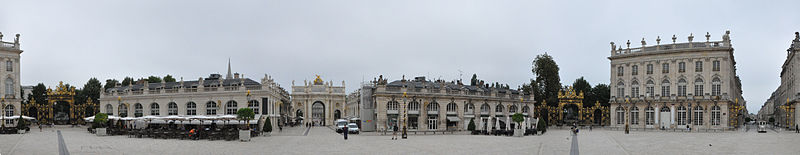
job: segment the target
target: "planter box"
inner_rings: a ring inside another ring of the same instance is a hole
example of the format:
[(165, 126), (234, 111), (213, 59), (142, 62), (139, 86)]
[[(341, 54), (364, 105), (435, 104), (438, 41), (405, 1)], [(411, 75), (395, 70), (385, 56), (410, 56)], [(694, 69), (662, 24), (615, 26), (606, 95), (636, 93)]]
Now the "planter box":
[(18, 130), (18, 134), (24, 134), (26, 131), (27, 130)]
[(523, 137), (524, 135), (524, 130), (522, 129), (517, 129), (515, 130), (514, 131), (514, 137)]
[(107, 134), (107, 128), (97, 128), (95, 129), (96, 131), (96, 135), (99, 136), (106, 136)]
[(250, 130), (239, 130), (239, 137), (240, 141), (250, 141)]

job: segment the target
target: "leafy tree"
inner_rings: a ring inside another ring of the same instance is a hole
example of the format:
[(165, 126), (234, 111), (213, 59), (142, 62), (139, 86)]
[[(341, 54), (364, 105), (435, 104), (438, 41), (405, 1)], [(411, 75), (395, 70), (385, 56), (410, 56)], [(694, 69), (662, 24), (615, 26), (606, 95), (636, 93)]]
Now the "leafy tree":
[(469, 123), (467, 129), (470, 131), (474, 131), (476, 127), (475, 123), (474, 122), (474, 118), (472, 118)]
[(122, 86), (126, 86), (130, 85), (134, 83), (134, 79), (130, 77), (125, 77), (122, 82)]
[(104, 90), (101, 90), (101, 85), (100, 81), (95, 78), (90, 78), (87, 82), (82, 89), (82, 90), (87, 98), (92, 100), (94, 103), (98, 103), (100, 95), (100, 93)]
[(239, 108), (237, 112), (237, 119), (242, 120), (244, 120), (246, 123), (246, 128), (244, 128), (248, 130), (250, 129), (249, 124), (249, 120), (252, 120), (255, 116), (253, 109), (249, 108)]
[(116, 87), (116, 84), (119, 84), (119, 81), (115, 79), (107, 79), (105, 85), (103, 86), (103, 90), (107, 90), (107, 89)]
[(164, 76), (163, 79), (164, 82), (176, 82), (176, 79), (172, 76), (168, 74), (169, 75)]
[(524, 121), (524, 117), (523, 114), (519, 113), (516, 113), (512, 115), (512, 121), (516, 122), (518, 126), (517, 128), (520, 128), (522, 124), (520, 123)]
[(160, 83), (162, 80), (160, 77), (154, 76), (149, 76), (146, 80), (150, 83)]
[(33, 87), (31, 94), (28, 95), (28, 99), (30, 103), (31, 98), (33, 101), (34, 99), (36, 104), (46, 104), (47, 102), (46, 86), (42, 83), (40, 83)]
[(768, 122), (773, 123), (775, 122), (775, 118), (774, 117), (770, 117), (768, 120)]
[(108, 115), (104, 113), (98, 113), (96, 114), (94, 119), (93, 124), (96, 124), (96, 126), (101, 128), (104, 127), (105, 127), (106, 123), (108, 120)]
[(609, 100), (610, 98), (610, 89), (608, 85), (604, 84), (598, 84), (593, 88), (592, 89), (592, 93), (594, 97), (597, 102), (601, 103), (601, 106), (610, 106)]
[(749, 117), (745, 117), (745, 122), (749, 122), (753, 120)]
[(576, 79), (572, 86), (574, 90), (576, 93), (583, 92), (584, 94), (584, 98), (582, 102), (584, 106), (585, 107), (589, 107), (594, 106), (595, 100), (596, 100), (592, 92), (592, 88), (590, 84), (583, 78), (585, 77), (581, 77), (577, 79)]
[(270, 132), (272, 131), (272, 127), (270, 118), (268, 117), (267, 116), (265, 123), (263, 127), (263, 131), (266, 132)]
[(558, 102), (557, 94), (561, 90), (561, 86), (559, 74), (559, 68), (558, 66), (551, 56), (545, 53), (546, 54), (539, 55), (534, 59), (533, 64), (532, 71), (535, 76), (535, 84), (541, 88), (541, 98), (535, 98), (539, 101), (545, 100), (549, 106), (557, 106)]
[(24, 130), (26, 126), (27, 127), (28, 125), (27, 121), (25, 118), (24, 120), (21, 114), (18, 119), (18, 123), (17, 126), (18, 130)]
[(538, 123), (537, 124), (537, 130), (542, 132), (543, 135), (545, 133), (547, 129), (547, 125), (545, 120), (543, 119), (539, 119)]

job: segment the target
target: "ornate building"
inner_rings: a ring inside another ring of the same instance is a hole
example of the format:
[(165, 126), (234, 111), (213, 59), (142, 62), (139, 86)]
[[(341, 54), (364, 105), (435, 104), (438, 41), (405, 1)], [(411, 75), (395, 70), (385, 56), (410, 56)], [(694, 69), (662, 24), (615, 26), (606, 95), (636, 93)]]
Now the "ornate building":
[(442, 80), (429, 81), (422, 77), (417, 77), (412, 80), (403, 79), (389, 82), (381, 76), (370, 84), (366, 84), (360, 89), (362, 127), (366, 129), (373, 129), (379, 131), (390, 130), (394, 126), (402, 127), (402, 122), (406, 119), (408, 130), (413, 131), (429, 131), (466, 130), (470, 121), (474, 120), (477, 130), (494, 129), (505, 129), (516, 124), (511, 121), (510, 117), (515, 113), (520, 113), (526, 116), (526, 122), (533, 116), (534, 100), (533, 96), (516, 90), (495, 86), (484, 85), (480, 86), (474, 86), (464, 85), (459, 82), (446, 82)]
[(795, 73), (800, 73), (800, 57), (795, 53), (800, 52), (800, 33), (795, 32), (795, 37), (792, 41), (792, 43), (786, 52), (786, 59), (782, 66), (782, 69), (780, 74), (781, 80), (781, 84), (773, 93), (759, 112), (759, 119), (767, 122), (770, 118), (774, 118), (777, 126), (794, 128), (796, 124), (800, 123), (797, 109), (800, 108), (800, 104), (797, 103), (800, 101), (800, 82), (796, 83)]
[(647, 46), (645, 39), (641, 40), (641, 47), (632, 48), (628, 40), (626, 48), (618, 47), (611, 41), (610, 71), (611, 103), (611, 126), (622, 127), (629, 125), (633, 128), (686, 128), (688, 124), (692, 129), (725, 129), (729, 127), (738, 127), (743, 120), (745, 102), (741, 95), (741, 84), (736, 73), (735, 61), (730, 38), (730, 31), (725, 31), (721, 41), (710, 41), (711, 34), (705, 34), (706, 41), (694, 42), (694, 36), (690, 34), (688, 38), (689, 43), (676, 43), (677, 37), (673, 35), (671, 44), (660, 45), (661, 40), (658, 36), (655, 45)]
[[(574, 123), (581, 125), (607, 125), (609, 120), (609, 108), (605, 106), (600, 106), (602, 105), (598, 102), (593, 105), (595, 106), (587, 107), (583, 106), (584, 92), (576, 92), (572, 87), (568, 87), (563, 91), (559, 91), (558, 94), (559, 102), (558, 106), (546, 106), (546, 103), (536, 108), (539, 113), (537, 116), (544, 114), (547, 118), (544, 120), (548, 120), (548, 125), (570, 125)], [(546, 114), (542, 112), (546, 110)]]
[(317, 125), (332, 125), (336, 119), (343, 118), (345, 106), (345, 83), (343, 80), (340, 86), (334, 86), (332, 81), (326, 82), (321, 79), (318, 74), (313, 82), (304, 81), (304, 85), (300, 86), (295, 86), (293, 80), (292, 85), (292, 111), (294, 111), (293, 117), (303, 116), (306, 122), (311, 122)]
[[(21, 115), (22, 110), (20, 91), (20, 55), (24, 51), (20, 49), (19, 34), (16, 34), (13, 42), (6, 42), (1, 39), (5, 36), (0, 32), (0, 63), (0, 79), (0, 84), (3, 88), (0, 92), (4, 95), (0, 96), (0, 107), (2, 107), (2, 115), (5, 116)], [(9, 125), (14, 127), (16, 120), (6, 120), (1, 122), (3, 126)]]
[(200, 78), (195, 81), (185, 81), (181, 78), (179, 82), (172, 82), (150, 83), (146, 82), (125, 86), (119, 86), (105, 90), (100, 97), (100, 112), (123, 117), (128, 116), (139, 117), (147, 115), (163, 116), (178, 115), (184, 116), (199, 115), (236, 115), (237, 109), (247, 107), (253, 109), (259, 121), (259, 128), (266, 117), (271, 117), (273, 128), (277, 128), (278, 117), (281, 112), (279, 106), (289, 101), (289, 94), (269, 76), (265, 74), (260, 83), (250, 79), (242, 77), (237, 73), (231, 75), (230, 68), (225, 78), (218, 74), (212, 74), (207, 78)]

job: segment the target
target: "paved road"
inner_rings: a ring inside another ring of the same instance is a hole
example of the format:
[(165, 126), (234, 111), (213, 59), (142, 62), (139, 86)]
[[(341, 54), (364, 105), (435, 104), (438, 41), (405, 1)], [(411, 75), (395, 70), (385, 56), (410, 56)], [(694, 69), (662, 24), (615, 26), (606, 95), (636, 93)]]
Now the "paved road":
[(59, 155), (69, 155), (69, 152), (63, 138), (60, 130), (58, 130), (57, 133), (58, 145)]
[(572, 136), (572, 140), (570, 152), (570, 155), (579, 155), (579, 148), (577, 134), (573, 134)]

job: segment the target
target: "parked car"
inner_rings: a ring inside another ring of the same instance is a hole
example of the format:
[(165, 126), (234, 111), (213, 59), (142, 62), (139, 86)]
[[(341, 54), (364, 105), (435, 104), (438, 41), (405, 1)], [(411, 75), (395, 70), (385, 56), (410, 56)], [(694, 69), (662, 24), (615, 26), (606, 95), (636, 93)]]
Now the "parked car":
[(359, 134), (360, 130), (358, 127), (359, 126), (355, 123), (350, 123), (347, 125), (348, 129), (348, 133), (357, 134)]
[(348, 124), (348, 121), (344, 119), (339, 119), (335, 121), (335, 128), (337, 133), (341, 133), (343, 132), (343, 128)]

